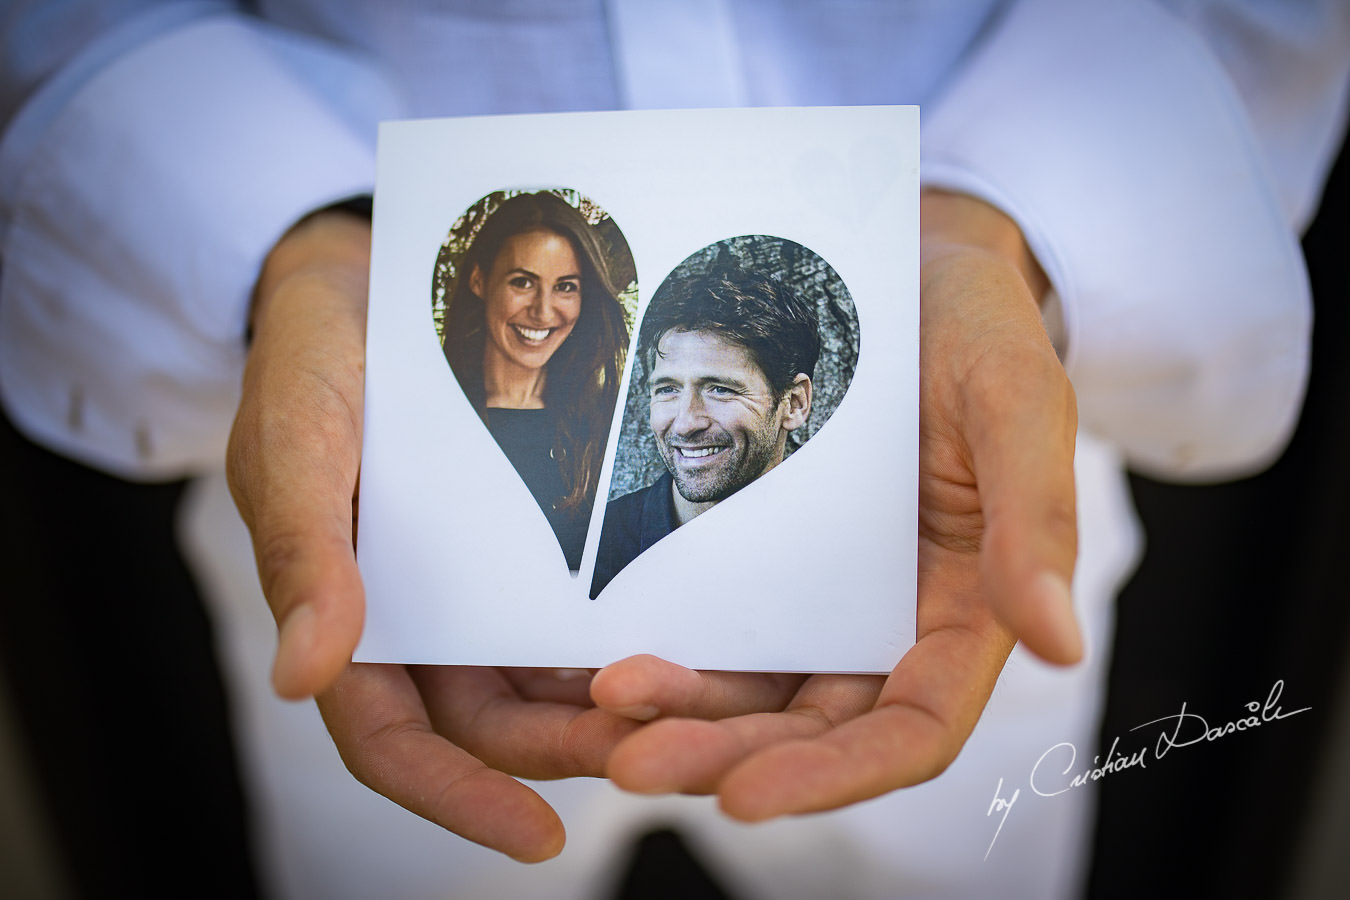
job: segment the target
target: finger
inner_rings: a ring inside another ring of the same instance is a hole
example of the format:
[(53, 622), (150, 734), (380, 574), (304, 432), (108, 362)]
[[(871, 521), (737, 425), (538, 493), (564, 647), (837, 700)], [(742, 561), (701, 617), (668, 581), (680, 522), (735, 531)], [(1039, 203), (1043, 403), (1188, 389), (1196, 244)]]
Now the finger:
[(627, 658), (602, 669), (591, 682), (591, 697), (599, 707), (629, 718), (646, 722), (659, 716), (716, 719), (783, 709), (806, 679), (805, 675), (738, 672), (705, 672), (692, 670), (647, 654)]
[(593, 706), (588, 689), (593, 675), (593, 670), (578, 668), (526, 668), (506, 667), (498, 670), (522, 700), (561, 703), (581, 707)]
[[(274, 688), (283, 697), (298, 698), (318, 693), (334, 681), (350, 661), (363, 626), (364, 592), (349, 536), (350, 522), (343, 523), (334, 514), (322, 515), (316, 511), (323, 493), (316, 488), (311, 504), (300, 504), (297, 513), (289, 510), (285, 494), (274, 494), (253, 533), (261, 585), (279, 625), (278, 647), (272, 675)], [(315, 480), (295, 475), (296, 485), (315, 484)]]
[(501, 670), (485, 667), (419, 666), (409, 669), (423, 699), (432, 726), (440, 734), (492, 767), (524, 778), (547, 779), (583, 776), (602, 777), (608, 757), (621, 740), (641, 725), (603, 710), (562, 703), (523, 700)]
[[(253, 402), (242, 407), (231, 436), (230, 463), (232, 491), (252, 533), (261, 586), (281, 629), (273, 680), (277, 692), (286, 697), (309, 696), (330, 684), (348, 663), (362, 627), (364, 595), (352, 544), (352, 499), (359, 463), (361, 402), (350, 395), (360, 387), (349, 383), (345, 397), (330, 382), (293, 369), (266, 356), (278, 352), (270, 342), (254, 348), (250, 376)], [(306, 348), (299, 338), (291, 343), (293, 358), (305, 359)]]
[(395, 666), (353, 665), (318, 700), (324, 719), (348, 769), (362, 783), (413, 812), (461, 836), (527, 863), (555, 857), (565, 841), (564, 827), (555, 812), (535, 792), (506, 775), (492, 769), (430, 729), (415, 685), (404, 668)]
[(652, 723), (624, 740), (611, 755), (606, 773), (619, 787), (639, 793), (707, 793), (716, 789), (723, 776), (741, 761), (775, 742), (817, 736), (871, 708), (882, 684), (880, 676), (817, 675), (807, 680), (784, 712), (759, 713), (714, 721), (670, 719)]
[(981, 628), (945, 627), (929, 632), (908, 652), (886, 682), (873, 710), (811, 738), (779, 742), (749, 757), (726, 774), (718, 786), (720, 807), (734, 818), (754, 822), (781, 815), (837, 808), (936, 777), (953, 761), (978, 720), (1012, 644), (1008, 635), (992, 622)]
[(1073, 391), (1049, 349), (1030, 344), (1028, 353), (1010, 354), (968, 381), (969, 443), (985, 524), (980, 561), (982, 584), (994, 613), (1034, 653), (1050, 663), (1074, 663), (1082, 657), (1082, 641), (1075, 619), (1069, 590), (1077, 548), (1076, 512), (1073, 467), (1076, 413)]
[(228, 469), (232, 494), (253, 536), (261, 584), (281, 631), (272, 681), (282, 697), (303, 697), (325, 688), (343, 671), (360, 634), (365, 600), (353, 550), (353, 497), (359, 469), (364, 359), (364, 273), (369, 245), (368, 226), (339, 221), (336, 234), (317, 226), (299, 230), (288, 252), (274, 251), (283, 262), (315, 258), (317, 269), (300, 268), (286, 276), (265, 269), (266, 301), (255, 315), (256, 331), (245, 374), (243, 398), (230, 438)]

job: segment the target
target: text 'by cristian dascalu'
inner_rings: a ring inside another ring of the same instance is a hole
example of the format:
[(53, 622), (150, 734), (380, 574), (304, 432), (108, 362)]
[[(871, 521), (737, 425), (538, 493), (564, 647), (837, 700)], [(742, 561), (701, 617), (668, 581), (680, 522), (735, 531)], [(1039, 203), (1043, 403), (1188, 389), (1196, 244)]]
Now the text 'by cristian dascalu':
[[(1187, 703), (1183, 701), (1179, 712), (1143, 723), (1130, 729), (1134, 732), (1153, 727), (1159, 728), (1156, 744), (1125, 753), (1119, 751), (1120, 737), (1115, 738), (1105, 756), (1095, 756), (1091, 765), (1079, 766), (1077, 748), (1070, 742), (1058, 743), (1046, 750), (1030, 769), (1027, 785), (1036, 796), (1045, 798), (1058, 796), (1126, 769), (1147, 767), (1149, 761), (1161, 760), (1172, 750), (1214, 742), (1236, 733), (1255, 729), (1309, 710), (1305, 707), (1287, 712), (1279, 705), (1285, 682), (1277, 680), (1264, 701), (1252, 701), (1245, 704), (1247, 715), (1213, 726), (1201, 715), (1188, 709)], [(1010, 795), (1005, 795), (1004, 780), (1000, 778), (985, 817), (1001, 815), (985, 856), (986, 860), (1021, 793), (1021, 788), (1015, 788)]]

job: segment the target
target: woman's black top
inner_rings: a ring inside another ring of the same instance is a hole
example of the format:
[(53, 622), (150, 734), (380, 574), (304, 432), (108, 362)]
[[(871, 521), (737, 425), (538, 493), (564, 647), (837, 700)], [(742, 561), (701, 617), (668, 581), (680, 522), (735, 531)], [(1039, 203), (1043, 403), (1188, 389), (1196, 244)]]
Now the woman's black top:
[(487, 408), (486, 413), (487, 427), (544, 512), (564, 552), (570, 570), (579, 570), (591, 509), (590, 503), (565, 511), (557, 509), (567, 492), (552, 447), (556, 430), (555, 418), (549, 409), (521, 409)]

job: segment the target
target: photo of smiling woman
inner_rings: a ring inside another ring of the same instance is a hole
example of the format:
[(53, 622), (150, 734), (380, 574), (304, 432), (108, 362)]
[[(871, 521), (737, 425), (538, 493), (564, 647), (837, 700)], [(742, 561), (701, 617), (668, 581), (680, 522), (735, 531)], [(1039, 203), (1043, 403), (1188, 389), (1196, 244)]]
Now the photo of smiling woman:
[[(628, 314), (619, 298), (634, 296), (633, 261), (625, 240), (607, 216), (582, 197), (574, 205), (553, 191), (486, 196), (461, 219), (442, 249), (433, 280), (433, 299), (442, 303), (443, 353), (465, 394), (548, 518), (572, 571), (579, 568), (629, 340)], [(456, 238), (467, 244), (458, 259), (453, 259)]]

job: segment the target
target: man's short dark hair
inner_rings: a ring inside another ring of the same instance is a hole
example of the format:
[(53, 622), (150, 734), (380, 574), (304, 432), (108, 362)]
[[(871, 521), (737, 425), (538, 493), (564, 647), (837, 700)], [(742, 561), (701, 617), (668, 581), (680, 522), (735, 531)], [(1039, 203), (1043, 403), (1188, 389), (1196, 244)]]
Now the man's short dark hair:
[(821, 348), (817, 309), (778, 279), (734, 269), (722, 271), (664, 282), (649, 304), (639, 332), (639, 353), (650, 373), (654, 365), (660, 341), (669, 332), (709, 332), (745, 348), (764, 374), (776, 396), (784, 396), (800, 372), (812, 378)]

